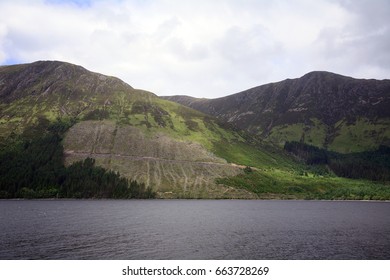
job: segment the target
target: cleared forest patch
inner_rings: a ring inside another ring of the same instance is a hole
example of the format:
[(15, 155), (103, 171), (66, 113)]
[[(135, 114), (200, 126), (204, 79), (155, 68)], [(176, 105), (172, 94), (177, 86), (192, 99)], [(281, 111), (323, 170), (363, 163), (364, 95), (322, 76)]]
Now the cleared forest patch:
[(64, 140), (65, 158), (67, 164), (90, 157), (95, 159), (98, 165), (118, 172), (123, 176), (139, 181), (151, 186), (157, 192), (160, 197), (169, 198), (255, 198), (255, 195), (247, 191), (216, 184), (214, 179), (234, 176), (242, 173), (242, 167), (227, 163), (224, 159), (218, 157), (197, 143), (191, 142), (179, 141), (160, 133), (152, 135), (146, 135), (141, 129), (128, 125), (118, 125), (114, 122), (108, 121), (83, 121), (75, 125), (68, 131)]

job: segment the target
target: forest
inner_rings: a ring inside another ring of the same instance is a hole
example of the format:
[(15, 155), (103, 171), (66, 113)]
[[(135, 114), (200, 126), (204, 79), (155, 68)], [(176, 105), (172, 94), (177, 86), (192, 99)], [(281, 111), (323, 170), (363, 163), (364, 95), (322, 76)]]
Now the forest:
[(384, 146), (380, 146), (377, 150), (371, 151), (367, 151), (358, 153), (344, 154), (337, 153), (299, 142), (286, 142), (284, 148), (285, 150), (294, 155), (307, 164), (314, 166), (321, 166), (329, 169), (335, 174), (340, 177), (359, 179), (366, 179), (374, 181), (386, 182), (390, 182), (390, 147)]
[(155, 194), (152, 189), (144, 184), (121, 177), (119, 173), (96, 166), (94, 159), (90, 158), (74, 163), (66, 168), (63, 162), (63, 147), (61, 143), (64, 133), (73, 123), (57, 119), (56, 123), (48, 124), (43, 133), (36, 133), (27, 130), (23, 135), (12, 135), (0, 148), (0, 198), (114, 198), (118, 199), (143, 198), (154, 198)]

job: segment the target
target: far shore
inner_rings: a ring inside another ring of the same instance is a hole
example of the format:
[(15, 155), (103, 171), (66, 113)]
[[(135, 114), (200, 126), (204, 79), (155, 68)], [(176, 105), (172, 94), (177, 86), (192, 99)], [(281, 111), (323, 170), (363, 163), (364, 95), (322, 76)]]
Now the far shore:
[(211, 199), (203, 198), (165, 198), (143, 199), (124, 199), (102, 198), (35, 198), (31, 199), (23, 198), (13, 198), (9, 199), (0, 199), (0, 201), (104, 201), (106, 200), (125, 201), (123, 200), (134, 201), (146, 200), (151, 201), (155, 200), (164, 201), (177, 201), (188, 200), (190, 201), (197, 200), (212, 201), (210, 200), (219, 201), (227, 200), (248, 201), (308, 201), (315, 202), (313, 201), (324, 202), (390, 202), (390, 200), (350, 200), (336, 199), (332, 200), (328, 199), (327, 200), (315, 199), (276, 199), (278, 198), (272, 199), (250, 199), (228, 198), (209, 198)]

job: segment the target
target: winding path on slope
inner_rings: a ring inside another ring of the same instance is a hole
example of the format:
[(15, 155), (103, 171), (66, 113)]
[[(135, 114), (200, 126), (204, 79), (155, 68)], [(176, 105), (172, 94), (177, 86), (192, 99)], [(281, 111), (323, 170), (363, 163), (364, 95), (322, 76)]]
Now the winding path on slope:
[(83, 157), (102, 158), (108, 158), (112, 157), (125, 158), (136, 161), (137, 160), (151, 160), (167, 162), (174, 163), (187, 163), (203, 165), (212, 165), (225, 166), (241, 168), (245, 168), (246, 166), (236, 164), (232, 163), (224, 163), (214, 162), (208, 161), (210, 162), (201, 161), (179, 160), (162, 158), (146, 156), (139, 156), (127, 155), (107, 153), (99, 153), (75, 152), (71, 150), (65, 150), (64, 153), (66, 157), (69, 156), (79, 156)]

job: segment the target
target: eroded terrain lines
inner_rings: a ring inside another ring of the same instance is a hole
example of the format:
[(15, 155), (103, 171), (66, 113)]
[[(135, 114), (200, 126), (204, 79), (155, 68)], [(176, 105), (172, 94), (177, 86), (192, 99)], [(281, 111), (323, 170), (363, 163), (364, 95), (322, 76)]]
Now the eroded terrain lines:
[(109, 159), (108, 165), (111, 170), (111, 166), (113, 151), (115, 144), (116, 137), (118, 129), (118, 125), (116, 123), (115, 126), (112, 136), (112, 140), (110, 142), (109, 153), (110, 151), (111, 157)]
[(196, 165), (205, 166), (226, 166), (238, 168), (244, 168), (245, 166), (234, 164), (228, 163), (212, 162), (196, 161), (184, 160), (180, 160), (161, 158), (154, 157), (148, 156), (140, 156), (126, 155), (120, 154), (102, 153), (98, 153), (94, 152), (90, 153), (85, 152), (65, 151), (65, 152), (70, 155), (81, 156), (106, 157), (110, 157), (127, 158), (131, 160), (152, 160), (164, 162), (177, 163), (188, 163)]
[(92, 146), (91, 153), (94, 154), (96, 153), (96, 147), (99, 143), (100, 136), (101, 132), (101, 128), (102, 124), (98, 124), (97, 126), (96, 124), (95, 133), (95, 139), (92, 144)]
[(148, 160), (146, 160), (147, 171), (146, 172), (146, 185), (149, 186), (150, 186), (150, 179), (151, 175), (150, 166), (150, 161)]
[(160, 168), (161, 163), (158, 161), (154, 161), (154, 166), (153, 173), (154, 181), (157, 186), (161, 185), (162, 177), (161, 166)]
[(187, 175), (183, 167), (183, 165), (180, 165), (181, 171), (182, 171), (184, 180), (183, 187), (184, 192), (186, 192), (187, 191), (188, 179)]

